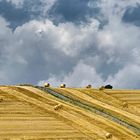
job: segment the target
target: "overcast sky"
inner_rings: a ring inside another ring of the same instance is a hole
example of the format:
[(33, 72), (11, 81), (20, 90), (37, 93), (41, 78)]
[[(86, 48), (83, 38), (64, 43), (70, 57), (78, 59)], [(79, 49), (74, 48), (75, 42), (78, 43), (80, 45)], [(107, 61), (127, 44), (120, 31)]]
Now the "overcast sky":
[(115, 88), (123, 88), (140, 89), (140, 0), (0, 0), (0, 84), (8, 84), (29, 83), (41, 85), (45, 82), (50, 82), (52, 86), (57, 86), (61, 83), (65, 83), (69, 86), (78, 87), (86, 86), (87, 84), (91, 84), (96, 87), (107, 84), (111, 84)]

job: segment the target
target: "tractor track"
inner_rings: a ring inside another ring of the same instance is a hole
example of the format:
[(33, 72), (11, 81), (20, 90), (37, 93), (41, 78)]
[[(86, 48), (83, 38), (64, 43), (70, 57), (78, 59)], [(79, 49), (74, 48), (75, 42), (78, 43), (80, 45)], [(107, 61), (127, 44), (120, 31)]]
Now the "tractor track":
[(138, 135), (140, 135), (140, 128), (127, 122), (123, 120), (118, 118), (105, 110), (105, 112), (103, 109), (97, 108), (98, 107), (92, 105), (92, 106), (89, 105), (85, 103), (81, 102), (80, 101), (69, 96), (66, 96), (59, 91), (48, 88), (40, 87), (36, 87), (38, 88), (44, 91), (45, 91), (50, 94), (60, 99), (75, 105), (79, 107), (84, 108), (86, 110), (88, 110), (104, 117), (121, 125), (129, 129)]

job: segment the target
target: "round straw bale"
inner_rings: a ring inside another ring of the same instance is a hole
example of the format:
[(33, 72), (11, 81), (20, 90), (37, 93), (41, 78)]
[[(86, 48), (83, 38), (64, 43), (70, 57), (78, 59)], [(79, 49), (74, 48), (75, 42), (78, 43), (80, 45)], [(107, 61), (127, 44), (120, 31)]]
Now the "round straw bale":
[(128, 107), (128, 103), (127, 102), (123, 102), (122, 106), (124, 107)]
[(62, 108), (62, 106), (63, 105), (59, 104), (54, 106), (54, 110), (58, 110)]
[(61, 84), (60, 87), (61, 88), (65, 88), (67, 86), (65, 84)]
[(92, 85), (87, 85), (86, 88), (92, 88)]
[(98, 89), (100, 90), (104, 90), (105, 88), (106, 87), (102, 86)]
[(45, 87), (50, 87), (50, 84), (49, 83), (45, 83), (44, 86)]
[(1, 102), (5, 99), (2, 98), (0, 98), (0, 102)]
[(112, 134), (110, 133), (106, 133), (106, 138), (108, 139), (112, 138)]

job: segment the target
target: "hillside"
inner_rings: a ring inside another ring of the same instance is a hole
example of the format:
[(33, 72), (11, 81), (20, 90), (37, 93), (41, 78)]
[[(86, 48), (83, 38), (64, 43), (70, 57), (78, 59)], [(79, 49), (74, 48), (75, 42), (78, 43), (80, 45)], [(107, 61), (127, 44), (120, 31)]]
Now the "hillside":
[(0, 140), (54, 140), (104, 140), (108, 139), (115, 140), (140, 140), (140, 90), (117, 90), (107, 89), (101, 90), (90, 88), (63, 88), (43, 87), (21, 86), (0, 86)]

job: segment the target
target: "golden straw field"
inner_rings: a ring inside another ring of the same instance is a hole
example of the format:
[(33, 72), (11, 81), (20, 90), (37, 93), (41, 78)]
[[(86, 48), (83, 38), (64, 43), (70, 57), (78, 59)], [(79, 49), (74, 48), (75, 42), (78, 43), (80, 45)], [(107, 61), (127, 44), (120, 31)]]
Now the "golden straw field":
[(91, 88), (93, 87), (85, 88), (68, 88), (63, 85), (59, 88), (53, 88), (46, 84), (46, 87), (32, 86), (22, 85), (24, 86), (0, 86), (0, 140), (108, 140), (140, 140), (140, 90), (125, 90), (103, 89), (102, 90)]

